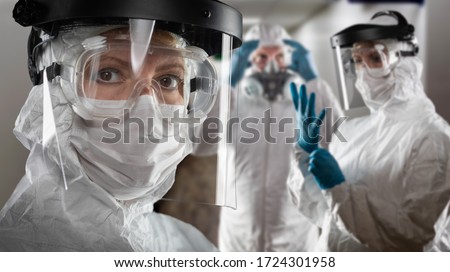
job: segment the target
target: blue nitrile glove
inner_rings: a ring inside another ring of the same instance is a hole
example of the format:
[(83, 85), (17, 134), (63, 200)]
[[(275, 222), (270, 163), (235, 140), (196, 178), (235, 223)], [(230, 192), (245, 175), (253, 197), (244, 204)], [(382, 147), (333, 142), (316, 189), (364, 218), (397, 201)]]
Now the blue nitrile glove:
[(245, 70), (250, 66), (250, 62), (247, 60), (252, 52), (255, 51), (258, 46), (259, 42), (258, 40), (254, 40), (242, 43), (241, 47), (237, 49), (233, 52), (232, 59), (231, 83), (233, 87), (241, 80), (244, 75)]
[(292, 40), (284, 40), (284, 43), (293, 48), (295, 50), (292, 54), (292, 63), (288, 68), (296, 72), (307, 82), (316, 78), (317, 78), (317, 73), (312, 59), (309, 51), (296, 41)]
[(309, 100), (308, 99), (305, 85), (301, 85), (299, 94), (297, 91), (296, 85), (293, 83), (290, 84), (292, 97), (297, 114), (297, 120), (299, 132), (297, 143), (305, 152), (311, 153), (318, 148), (318, 144), (320, 140), (320, 126), (322, 125), (326, 112), (324, 108), (318, 117), (315, 114), (315, 93), (311, 93)]
[(333, 188), (333, 187), (342, 183), (346, 180), (337, 162), (333, 156), (327, 150), (322, 148), (319, 148), (310, 154), (309, 159), (309, 166), (308, 170), (313, 174), (315, 180), (321, 189), (327, 190)]

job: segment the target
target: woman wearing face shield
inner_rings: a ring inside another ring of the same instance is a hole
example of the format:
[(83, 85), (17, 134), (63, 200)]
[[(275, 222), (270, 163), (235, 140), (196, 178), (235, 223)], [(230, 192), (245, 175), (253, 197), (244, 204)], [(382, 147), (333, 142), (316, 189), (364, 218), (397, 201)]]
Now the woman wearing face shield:
[(240, 43), (241, 27), (241, 14), (232, 8), (217, 1), (192, 0), (181, 15), (175, 12), (182, 4), (177, 0), (107, 1), (70, 1), (40, 0), (29, 1), (21, 0), (15, 6), (13, 16), (20, 25), (33, 27), (29, 39), (29, 70), (34, 86), (17, 119), (14, 133), (30, 152), (26, 167), (26, 174), (0, 212), (0, 250), (7, 251), (215, 251), (215, 247), (195, 228), (174, 218), (153, 212), (153, 204), (164, 196), (173, 184), (177, 165), (193, 148), (187, 140), (188, 124), (179, 120), (197, 121), (209, 112), (219, 88), (217, 71), (207, 57), (218, 54), (225, 56), (230, 53), (220, 49), (237, 47)]
[[(309, 223), (296, 209), (289, 199), (286, 182), (292, 154), (292, 143), (295, 139), (294, 133), (295, 123), (295, 111), (290, 107), (292, 102), (289, 87), (290, 82), (305, 83), (309, 90), (316, 93), (319, 108), (331, 107), (334, 111), (330, 118), (340, 116), (340, 107), (328, 86), (317, 74), (308, 51), (300, 44), (292, 39), (282, 27), (277, 25), (262, 24), (251, 27), (244, 37), (244, 43), (234, 54), (232, 59), (233, 63), (231, 82), (233, 86), (232, 99), (237, 100), (237, 116), (240, 126), (233, 129), (231, 139), (237, 141), (227, 146), (231, 153), (235, 154), (235, 160), (228, 162), (230, 173), (236, 176), (237, 208), (233, 209), (226, 207), (221, 208), (219, 231), (219, 249), (223, 251), (309, 251), (318, 235), (318, 228)], [(214, 146), (203, 143), (195, 148), (195, 154), (208, 154)], [(216, 114), (216, 107), (209, 116)]]
[[(422, 251), (425, 244), (435, 236), (433, 226), (450, 197), (450, 130), (448, 124), (437, 114), (431, 101), (427, 98), (421, 82), (422, 62), (417, 56), (418, 48), (414, 35), (414, 29), (399, 12), (386, 11), (375, 14), (369, 24), (355, 25), (345, 29), (331, 38), (338, 67), (338, 73), (344, 107), (349, 110), (348, 94), (345, 87), (351, 84), (346, 80), (357, 79), (351, 83), (355, 85), (370, 110), (370, 115), (353, 119), (343, 124), (339, 130), (347, 142), (333, 138), (328, 151), (316, 147), (308, 152), (299, 143), (296, 165), (292, 165), (289, 183), (292, 198), (303, 214), (312, 220), (322, 231), (315, 250), (324, 251)], [(301, 89), (300, 93), (292, 92), (301, 105), (299, 112), (300, 118), (315, 117), (315, 113), (307, 109), (313, 105)], [(298, 140), (307, 146), (315, 143)]]

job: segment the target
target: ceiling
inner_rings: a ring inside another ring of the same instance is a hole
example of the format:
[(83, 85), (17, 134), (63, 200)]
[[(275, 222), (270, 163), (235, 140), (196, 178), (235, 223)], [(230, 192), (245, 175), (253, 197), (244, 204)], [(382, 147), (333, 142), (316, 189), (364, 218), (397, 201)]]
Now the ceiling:
[(243, 15), (243, 19), (244, 33), (252, 25), (263, 22), (266, 23), (275, 23), (284, 26), (288, 31), (298, 27), (300, 25), (322, 9), (327, 5), (338, 0), (219, 0), (239, 10)]

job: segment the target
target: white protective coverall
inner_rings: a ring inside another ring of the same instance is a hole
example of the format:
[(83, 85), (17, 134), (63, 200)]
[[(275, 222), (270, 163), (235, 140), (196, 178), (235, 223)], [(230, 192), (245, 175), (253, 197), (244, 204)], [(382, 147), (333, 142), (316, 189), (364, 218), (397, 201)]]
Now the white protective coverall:
[[(22, 178), (11, 197), (0, 212), (0, 251), (216, 251), (217, 249), (194, 227), (169, 216), (153, 212), (153, 204), (161, 198), (172, 185), (174, 175), (148, 193), (145, 197), (137, 200), (119, 201), (101, 187), (87, 177), (80, 163), (78, 155), (70, 140), (73, 135), (76, 120), (80, 118), (75, 114), (64, 93), (63, 89), (71, 83), (62, 79), (51, 82), (49, 87), (55, 121), (57, 127), (60, 146), (63, 153), (65, 174), (70, 182), (66, 191), (58, 162), (58, 153), (55, 141), (51, 142), (48, 148), (43, 149), (43, 84), (33, 87), (16, 121), (14, 132), (18, 139), (30, 152), (26, 165), (26, 175)], [(59, 61), (64, 49), (83, 40), (93, 33), (84, 33), (81, 27), (68, 33), (60, 34), (51, 44), (51, 51), (45, 52), (41, 65)]]
[(424, 251), (441, 252), (450, 252), (450, 202), (449, 202), (440, 216), (435, 225), (435, 232), (436, 234), (433, 240), (425, 246)]
[[(287, 188), (287, 182), (292, 154), (292, 144), (294, 140), (295, 118), (296, 114), (292, 102), (289, 86), (285, 86), (284, 99), (276, 100), (271, 102), (261, 95), (249, 94), (242, 89), (242, 82), (238, 90), (233, 90), (232, 101), (237, 99), (239, 126), (234, 126), (232, 133), (232, 139), (238, 139), (232, 144), (228, 144), (229, 154), (234, 154), (227, 163), (236, 165), (228, 169), (235, 169), (237, 209), (222, 206), (219, 227), (219, 250), (224, 251), (308, 251), (316, 240), (319, 233), (319, 229), (307, 221), (290, 201)], [(327, 107), (333, 108), (334, 117), (340, 116), (341, 112), (340, 107), (330, 88), (324, 80), (317, 78), (305, 83), (309, 92), (316, 92), (317, 111)], [(244, 40), (259, 40), (259, 44), (267, 46), (279, 45), (284, 46), (282, 39), (291, 39), (284, 29), (278, 26), (266, 26), (259, 29), (252, 28), (245, 36)], [(201, 144), (195, 148), (194, 154), (211, 154), (212, 145)], [(270, 118), (274, 118), (271, 125), (267, 124), (270, 112)], [(210, 116), (214, 115), (218, 108), (214, 108)], [(301, 77), (297, 76), (295, 82), (299, 83)], [(273, 137), (275, 142), (269, 142), (269, 137)], [(245, 120), (250, 121), (250, 125), (245, 125)], [(257, 134), (256, 140), (250, 138)], [(290, 138), (290, 144), (285, 141)], [(237, 112), (233, 108), (230, 112)], [(258, 122), (252, 122), (250, 118)], [(242, 81), (246, 80), (245, 76)]]
[(309, 172), (300, 170), (298, 165), (308, 165), (308, 155), (301, 150), (297, 150), (297, 160), (292, 164), (289, 185), (292, 197), (299, 210), (321, 229), (321, 235), (315, 250), (320, 251), (422, 251), (424, 245), (434, 237), (435, 233), (433, 226), (450, 197), (450, 130), (448, 124), (435, 111), (433, 104), (425, 95), (421, 81), (422, 63), (417, 57), (403, 57), (393, 72), (395, 83), (383, 97), (390, 97), (383, 103), (369, 100), (367, 96), (362, 95), (371, 112), (369, 116), (360, 117), (344, 123), (339, 130), (348, 142), (340, 142), (334, 137), (329, 147), (330, 152), (336, 159), (346, 179), (345, 182), (329, 190), (320, 190), (313, 177)]

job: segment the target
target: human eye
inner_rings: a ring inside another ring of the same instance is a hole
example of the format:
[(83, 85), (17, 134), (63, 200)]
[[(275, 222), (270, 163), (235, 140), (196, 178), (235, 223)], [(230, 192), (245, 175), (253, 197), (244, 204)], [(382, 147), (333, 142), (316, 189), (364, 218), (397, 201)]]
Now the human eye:
[(159, 85), (165, 90), (172, 91), (179, 90), (179, 88), (183, 81), (182, 80), (179, 76), (173, 75), (165, 75), (161, 76), (156, 79)]
[(382, 62), (382, 59), (378, 53), (371, 53), (369, 57), (372, 63), (376, 63), (378, 64)]
[(362, 63), (363, 61), (362, 57), (360, 56), (353, 56), (352, 60), (354, 63), (354, 64), (358, 65)]
[(258, 60), (261, 61), (267, 61), (268, 59), (268, 55), (264, 54), (262, 54), (262, 53), (258, 55)]
[(284, 54), (282, 53), (278, 53), (275, 58), (275, 59), (279, 61), (284, 60)]
[(102, 84), (110, 84), (119, 83), (123, 81), (123, 79), (119, 70), (114, 68), (111, 68), (107, 67), (109, 68), (104, 68), (99, 70), (95, 75), (94, 73), (92, 80), (95, 80), (97, 83)]

